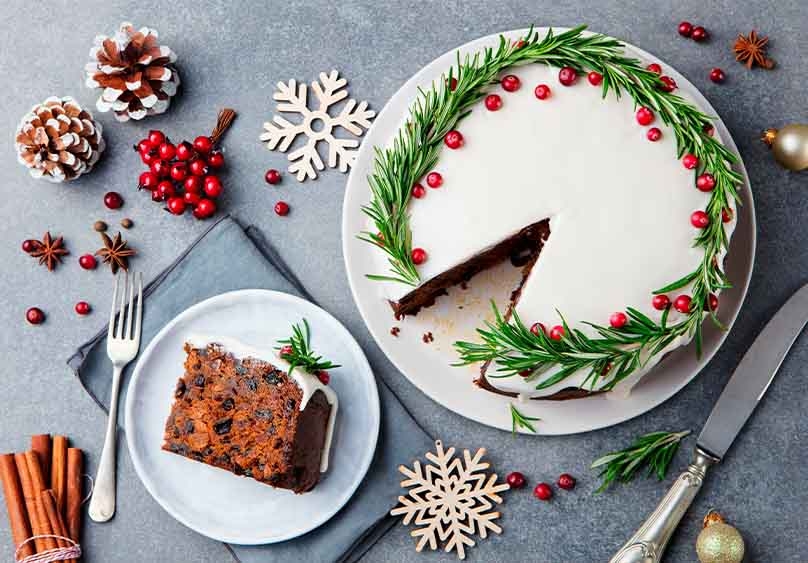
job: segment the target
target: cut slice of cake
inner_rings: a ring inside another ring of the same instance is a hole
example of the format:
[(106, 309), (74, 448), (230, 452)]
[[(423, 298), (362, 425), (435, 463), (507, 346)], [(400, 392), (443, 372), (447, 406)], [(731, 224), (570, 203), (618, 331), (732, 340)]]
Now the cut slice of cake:
[(327, 466), (338, 405), (336, 393), (315, 375), (298, 366), (294, 368), (272, 352), (254, 349), (230, 338), (192, 336), (185, 345), (185, 373), (177, 383), (174, 402), (165, 427), (164, 450), (278, 487), (301, 493), (314, 489)]

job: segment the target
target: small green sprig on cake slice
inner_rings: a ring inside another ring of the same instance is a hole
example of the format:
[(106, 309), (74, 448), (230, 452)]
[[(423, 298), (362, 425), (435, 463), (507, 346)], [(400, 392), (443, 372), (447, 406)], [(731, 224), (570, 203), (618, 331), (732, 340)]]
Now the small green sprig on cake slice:
[(298, 367), (315, 376), (326, 386), (331, 379), (327, 370), (338, 368), (340, 365), (324, 359), (313, 352), (310, 346), (310, 330), (307, 320), (303, 319), (301, 324), (292, 324), (292, 334), (289, 338), (276, 341), (280, 346), (276, 347), (280, 358), (288, 362), (290, 366), (288, 372), (290, 376), (294, 369)]

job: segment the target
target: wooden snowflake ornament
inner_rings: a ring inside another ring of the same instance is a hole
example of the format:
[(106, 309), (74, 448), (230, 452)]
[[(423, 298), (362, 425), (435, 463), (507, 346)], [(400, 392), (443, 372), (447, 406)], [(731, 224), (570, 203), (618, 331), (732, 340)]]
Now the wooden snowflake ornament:
[(295, 125), (279, 115), (273, 116), (273, 121), (264, 123), (265, 132), (260, 135), (260, 140), (265, 141), (269, 150), (287, 151), (298, 136), (302, 135), (307, 139), (305, 144), (289, 153), (288, 159), (291, 163), (288, 168), (289, 172), (296, 175), (298, 181), (317, 178), (317, 170), (323, 170), (325, 166), (317, 148), (318, 142), (323, 141), (328, 145), (328, 166), (346, 172), (355, 162), (359, 140), (355, 138), (339, 138), (334, 135), (335, 129), (341, 128), (359, 138), (370, 125), (370, 121), (375, 115), (374, 110), (369, 110), (367, 102), (363, 101), (359, 103), (349, 98), (337, 116), (332, 116), (328, 111), (336, 104), (347, 98), (347, 80), (339, 77), (337, 70), (332, 70), (330, 74), (320, 73), (319, 80), (312, 82), (311, 87), (319, 103), (317, 109), (310, 109), (308, 105), (308, 89), (306, 84), (299, 84), (294, 80), (279, 82), (273, 98), (278, 102), (277, 111), (281, 113), (294, 113), (299, 115), (302, 121)]
[(500, 513), (491, 510), (503, 500), (498, 493), (510, 489), (507, 483), (496, 484), (497, 475), (484, 472), (490, 467), (490, 463), (481, 461), (487, 450), (481, 448), (472, 456), (468, 450), (464, 450), (462, 459), (454, 456), (455, 448), (443, 449), (442, 441), (435, 441), (436, 453), (428, 452), (425, 457), (431, 463), (423, 467), (418, 459), (412, 467), (400, 466), (399, 470), (406, 478), (401, 483), (402, 487), (410, 489), (407, 496), (399, 496), (399, 505), (391, 511), (391, 515), (403, 515), (403, 524), (407, 525), (414, 521), (416, 527), (410, 534), (415, 538), (419, 538), (415, 548), (419, 553), (427, 544), (432, 551), (438, 548), (438, 542), (445, 543), (444, 550), (448, 552), (455, 550), (459, 559), (465, 559), (465, 547), (476, 545), (472, 535), (478, 534), (481, 539), (485, 539), (489, 531), (500, 534), (503, 530), (493, 521), (500, 517)]

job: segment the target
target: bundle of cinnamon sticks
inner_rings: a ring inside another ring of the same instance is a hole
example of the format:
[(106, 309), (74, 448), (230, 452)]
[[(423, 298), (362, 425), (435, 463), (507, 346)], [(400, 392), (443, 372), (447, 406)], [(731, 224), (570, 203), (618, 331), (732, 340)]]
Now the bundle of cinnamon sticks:
[(67, 437), (44, 435), (32, 436), (30, 451), (22, 453), (0, 454), (0, 478), (7, 507), (11, 532), (18, 560), (43, 552), (72, 545), (62, 538), (68, 538), (79, 544), (81, 529), (81, 507), (83, 500), (83, 468), (84, 462), (82, 450), (70, 447)]

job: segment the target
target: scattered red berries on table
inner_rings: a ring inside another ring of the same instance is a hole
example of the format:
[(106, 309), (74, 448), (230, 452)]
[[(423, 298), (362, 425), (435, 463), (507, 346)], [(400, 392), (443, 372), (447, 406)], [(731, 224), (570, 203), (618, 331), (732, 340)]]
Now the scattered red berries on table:
[(76, 313), (83, 316), (88, 314), (91, 312), (91, 308), (90, 304), (85, 301), (80, 301), (76, 303), (74, 308)]
[(691, 302), (691, 297), (687, 295), (678, 295), (672, 304), (675, 310), (681, 313), (686, 314), (690, 312)]
[(88, 253), (83, 255), (79, 257), (79, 264), (83, 269), (87, 270), (91, 270), (97, 268), (97, 260), (93, 255)]
[(643, 126), (650, 125), (654, 121), (655, 117), (654, 113), (650, 108), (646, 107), (640, 107), (636, 112), (635, 116), (637, 123)]
[(704, 173), (699, 175), (696, 179), (696, 186), (700, 191), (704, 192), (708, 192), (713, 190), (716, 184), (715, 179), (713, 175), (708, 173)]
[(659, 75), (661, 75), (662, 71), (662, 66), (657, 63), (650, 63), (646, 68), (647, 70)]
[(603, 77), (601, 73), (594, 71), (588, 72), (587, 78), (590, 84), (594, 86), (598, 86), (603, 82)]
[(565, 490), (571, 490), (575, 487), (576, 483), (575, 478), (571, 475), (567, 473), (562, 473), (559, 477), (557, 481), (557, 485), (561, 488)]
[(519, 489), (524, 487), (526, 483), (526, 478), (521, 472), (515, 471), (510, 473), (506, 477), (506, 481), (509, 486), (513, 489)]
[(274, 209), (275, 213), (280, 216), (285, 216), (289, 214), (290, 208), (289, 204), (283, 201), (280, 201), (275, 204)]
[(411, 253), (411, 257), (415, 265), (420, 265), (424, 263), (427, 259), (427, 254), (425, 250), (421, 248), (414, 248)]
[(662, 133), (660, 129), (656, 127), (652, 127), (646, 132), (646, 136), (649, 141), (654, 142), (658, 141), (662, 137)]
[(44, 322), (46, 317), (44, 312), (40, 309), (36, 307), (30, 307), (26, 312), (26, 319), (30, 324), (35, 325), (42, 324), (40, 323)]
[(543, 501), (547, 501), (551, 499), (553, 495), (552, 489), (549, 484), (545, 483), (540, 483), (535, 486), (533, 491), (533, 495), (538, 499)]
[(448, 148), (452, 149), (456, 149), (460, 148), (463, 144), (464, 140), (462, 134), (456, 130), (452, 130), (447, 132), (444, 138), (444, 142)]
[(438, 188), (442, 185), (443, 181), (442, 175), (437, 172), (431, 172), (427, 174), (426, 181), (427, 185), (432, 188)]
[(561, 325), (556, 325), (550, 329), (549, 336), (550, 339), (558, 341), (562, 340), (565, 334), (565, 328)]
[(705, 228), (710, 224), (710, 219), (706, 212), (701, 210), (697, 210), (692, 213), (690, 219), (693, 226), (700, 229)]
[(518, 90), (521, 85), (521, 81), (517, 76), (513, 75), (505, 75), (501, 80), (501, 85), (504, 90), (508, 92), (514, 92)]
[(545, 100), (551, 96), (551, 91), (550, 87), (545, 84), (538, 84), (534, 90), (534, 94), (537, 99), (541, 100)]
[(658, 295), (655, 295), (652, 300), (652, 306), (656, 309), (661, 311), (667, 309), (671, 304), (670, 298), (667, 295), (662, 294)]
[(681, 36), (686, 37), (690, 37), (693, 30), (693, 26), (690, 22), (686, 21), (682, 21), (678, 26), (678, 32)]
[(488, 94), (484, 100), (485, 106), (489, 111), (495, 111), (499, 110), (502, 106), (502, 98), (497, 94)]
[(705, 41), (709, 39), (709, 33), (703, 26), (698, 26), (693, 28), (691, 33), (690, 38), (697, 42), (701, 42)]
[(685, 168), (690, 169), (694, 169), (698, 166), (699, 162), (698, 157), (690, 153), (684, 155), (682, 159), (682, 163)]
[(559, 71), (558, 78), (560, 83), (565, 86), (570, 86), (574, 84), (577, 80), (578, 76), (577, 71), (573, 68), (568, 66), (564, 66)]
[(121, 207), (124, 202), (122, 196), (118, 192), (110, 191), (105, 194), (104, 199), (104, 203), (107, 208), (112, 209), (117, 209)]
[(412, 196), (417, 199), (423, 198), (426, 193), (426, 190), (421, 184), (417, 183), (412, 187)]
[(265, 175), (265, 180), (268, 184), (273, 185), (280, 183), (281, 179), (281, 174), (278, 170), (274, 169), (268, 169)]
[(719, 68), (713, 68), (710, 72), (709, 77), (712, 82), (717, 83), (723, 83), (725, 80), (725, 74), (723, 70)]
[(626, 314), (622, 312), (614, 312), (610, 317), (609, 321), (611, 326), (616, 329), (623, 328), (628, 322), (628, 318)]
[(39, 245), (39, 241), (31, 239), (27, 239), (23, 241), (21, 247), (24, 253), (30, 253), (37, 249)]

